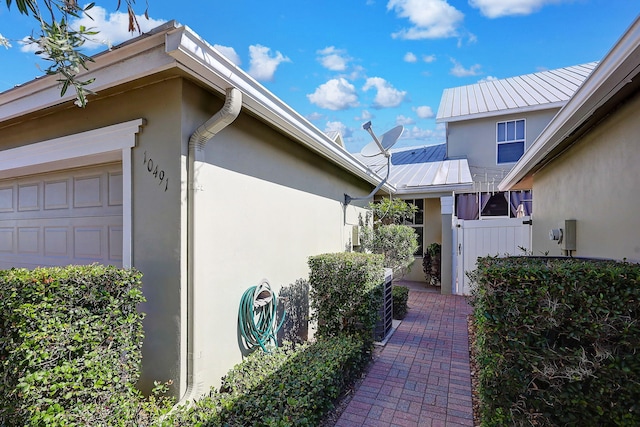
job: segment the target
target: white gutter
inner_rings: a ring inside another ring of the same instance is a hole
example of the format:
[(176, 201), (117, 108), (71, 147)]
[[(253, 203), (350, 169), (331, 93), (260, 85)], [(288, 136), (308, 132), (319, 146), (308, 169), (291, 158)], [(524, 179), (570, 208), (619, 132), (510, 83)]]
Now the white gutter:
[[(172, 57), (190, 74), (214, 88), (219, 89), (231, 86), (241, 89), (243, 93), (243, 107), (276, 128), (284, 132), (305, 146), (362, 179), (374, 185), (379, 184), (383, 178), (372, 172), (343, 148), (334, 143), (330, 138), (306, 119), (229, 60), (185, 25), (167, 33), (166, 38), (166, 53)], [(396, 189), (386, 182), (381, 189), (392, 194)]]
[(209, 390), (207, 385), (199, 378), (202, 362), (198, 356), (201, 352), (199, 342), (195, 339), (199, 325), (197, 323), (198, 313), (196, 307), (197, 289), (194, 277), (196, 268), (195, 251), (196, 246), (195, 242), (198, 237), (195, 219), (195, 213), (198, 206), (198, 198), (201, 187), (197, 181), (197, 177), (195, 173), (196, 163), (204, 161), (204, 150), (207, 142), (236, 119), (240, 112), (242, 105), (242, 94), (237, 88), (227, 88), (225, 103), (221, 109), (191, 135), (188, 145), (188, 157), (187, 222), (188, 245), (187, 294), (186, 310), (187, 322), (187, 388), (177, 405), (188, 404), (199, 398)]

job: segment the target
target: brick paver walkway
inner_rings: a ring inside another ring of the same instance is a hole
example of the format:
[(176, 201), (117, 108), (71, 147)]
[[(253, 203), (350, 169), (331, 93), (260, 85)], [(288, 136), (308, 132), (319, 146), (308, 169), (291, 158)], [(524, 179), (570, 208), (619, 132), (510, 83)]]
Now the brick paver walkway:
[(473, 426), (473, 420), (468, 343), (467, 317), (471, 308), (464, 297), (444, 295), (414, 288), (409, 293), (409, 312), (381, 352), (336, 424), (335, 427), (415, 426), (426, 427), (444, 426), (448, 427)]

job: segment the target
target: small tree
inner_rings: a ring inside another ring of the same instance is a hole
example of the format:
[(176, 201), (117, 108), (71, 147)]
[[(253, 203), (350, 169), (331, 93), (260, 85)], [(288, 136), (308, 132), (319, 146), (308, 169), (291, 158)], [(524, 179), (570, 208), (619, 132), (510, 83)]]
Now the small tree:
[[(371, 210), (361, 222), (361, 251), (384, 254), (384, 266), (393, 270), (395, 278), (404, 275), (413, 262), (415, 253), (419, 246), (417, 239), (417, 235), (412, 227), (403, 225), (404, 221), (411, 219), (417, 210), (416, 206), (405, 202), (399, 199), (383, 199), (382, 201), (368, 204)], [(373, 228), (371, 225), (373, 219)]]
[[(92, 58), (81, 52), (84, 44), (89, 38), (95, 36), (98, 32), (93, 29), (82, 26), (73, 29), (69, 24), (73, 18), (79, 18), (84, 15), (89, 16), (89, 12), (94, 3), (81, 6), (74, 0), (16, 0), (15, 5), (19, 13), (32, 17), (39, 28), (39, 33), (30, 35), (23, 43), (37, 45), (36, 54), (51, 64), (45, 71), (47, 75), (58, 75), (61, 86), (62, 97), (70, 86), (76, 90), (76, 106), (85, 107), (87, 102), (87, 95), (94, 93), (86, 87), (92, 83), (94, 79), (81, 80), (76, 77), (83, 69), (87, 70), (87, 62), (93, 62)], [(125, 0), (128, 17), (128, 30), (132, 32), (136, 31), (141, 32), (134, 9), (135, 0)], [(0, 34), (0, 46), (11, 47), (10, 41)], [(10, 10), (13, 0), (6, 0), (6, 6)], [(118, 0), (117, 9), (122, 3)], [(148, 18), (147, 10), (144, 16)]]
[(396, 224), (400, 225), (413, 218), (418, 209), (413, 203), (407, 203), (400, 199), (383, 198), (380, 202), (371, 202), (368, 207), (372, 210), (374, 221), (374, 225), (385, 225)]

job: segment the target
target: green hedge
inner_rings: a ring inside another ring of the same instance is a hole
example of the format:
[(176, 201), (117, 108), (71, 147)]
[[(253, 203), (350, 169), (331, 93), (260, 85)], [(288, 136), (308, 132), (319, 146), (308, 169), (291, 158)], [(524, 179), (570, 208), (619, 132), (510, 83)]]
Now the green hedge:
[(340, 336), (321, 340), (315, 343), (298, 346), (295, 350), (287, 346), (278, 348), (269, 354), (254, 352), (227, 374), (219, 391), (212, 390), (209, 396), (198, 400), (189, 407), (181, 407), (164, 420), (163, 425), (167, 426), (316, 426), (332, 407), (334, 402), (348, 385), (359, 376), (369, 361), (365, 343), (357, 337)]
[(408, 304), (409, 289), (404, 286), (393, 286), (392, 290), (393, 308), (393, 318), (397, 320), (402, 320), (406, 316), (408, 309), (407, 302)]
[(139, 272), (95, 265), (83, 267), (45, 268), (30, 271), (22, 268), (0, 271), (0, 426), (41, 426), (130, 425), (146, 417), (141, 398), (135, 386), (140, 370), (142, 335), (142, 315), (136, 311), (138, 304), (144, 300), (141, 290), (141, 276)]
[(317, 321), (317, 337), (330, 337), (342, 334), (361, 335), (365, 340), (373, 342), (373, 330), (378, 318), (378, 311), (382, 301), (382, 286), (384, 278), (383, 256), (379, 254), (351, 253), (334, 253), (309, 257), (310, 275), (309, 279), (310, 287), (310, 298), (312, 313), (312, 320)]
[(479, 393), (483, 426), (523, 425), (550, 426), (600, 426), (605, 425), (636, 426), (640, 425), (640, 287), (640, 265), (620, 262), (518, 257), (514, 258), (479, 258), (477, 270), (471, 275), (476, 284), (472, 300), (477, 331), (477, 361), (479, 365)]

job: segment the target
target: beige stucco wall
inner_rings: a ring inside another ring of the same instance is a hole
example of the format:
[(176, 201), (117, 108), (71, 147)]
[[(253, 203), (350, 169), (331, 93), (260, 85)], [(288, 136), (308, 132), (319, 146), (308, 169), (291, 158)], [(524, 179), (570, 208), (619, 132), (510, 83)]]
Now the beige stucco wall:
[[(180, 113), (181, 79), (176, 78), (158, 82), (142, 81), (111, 92), (105, 91), (91, 98), (85, 110), (72, 106), (54, 108), (22, 118), (0, 129), (0, 150), (64, 136), (141, 118), (146, 122), (137, 138), (137, 145), (131, 152), (132, 174), (132, 264), (143, 273), (143, 291), (147, 301), (140, 309), (147, 314), (144, 321), (145, 339), (143, 349), (143, 377), (140, 385), (143, 390), (149, 390), (155, 380), (165, 381), (171, 379), (174, 383), (173, 389), (175, 394), (186, 379), (180, 376), (181, 345), (180, 338), (181, 283), (185, 274), (183, 262), (185, 232), (183, 214), (182, 188), (185, 178), (181, 156)], [(153, 176), (156, 164), (169, 181), (167, 187)], [(155, 166), (150, 173), (147, 169), (149, 158)]]
[[(351, 227), (358, 224), (359, 209), (352, 205), (343, 209), (344, 192), (354, 196), (367, 194), (372, 188), (259, 121), (243, 110), (235, 121), (209, 141), (205, 149), (205, 160), (196, 164), (196, 178), (198, 183), (197, 208), (194, 219), (196, 239), (194, 270), (196, 293), (196, 320), (199, 329), (195, 341), (200, 340), (197, 357), (207, 362), (198, 364), (198, 381), (217, 386), (222, 375), (242, 359), (237, 324), (239, 303), (244, 291), (266, 278), (275, 290), (308, 277), (307, 257), (328, 252), (341, 252), (348, 248), (351, 237)], [(185, 108), (183, 129), (188, 129), (183, 138), (193, 131), (194, 125), (203, 123), (218, 107), (219, 102), (192, 85), (186, 85), (184, 95)]]
[(638, 213), (639, 202), (637, 197), (640, 185), (638, 170), (640, 163), (639, 139), (640, 135), (640, 124), (637, 113), (640, 109), (640, 95), (630, 101), (585, 136), (574, 146), (546, 167), (534, 175), (533, 194), (533, 250), (536, 255), (547, 252), (551, 255), (561, 255), (562, 251), (557, 243), (549, 240), (548, 235), (550, 229), (558, 227), (560, 221), (574, 218), (577, 222), (577, 249), (574, 256), (612, 258), (617, 259), (640, 260), (640, 217)]
[[(470, 167), (477, 168), (503, 169), (507, 171), (512, 167), (513, 163), (497, 165), (496, 122), (525, 119), (525, 149), (529, 147), (555, 114), (557, 109), (552, 110), (537, 111), (493, 117), (468, 120), (448, 123), (447, 128), (447, 157), (452, 158), (467, 158)], [(477, 176), (474, 180), (484, 180), (484, 176)]]
[[(307, 260), (309, 256), (327, 252), (339, 252), (349, 248), (352, 226), (357, 224), (364, 203), (355, 202), (345, 209), (342, 205), (345, 193), (356, 196), (369, 194), (373, 186), (349, 174), (267, 126), (243, 110), (239, 118), (206, 145), (205, 163), (196, 165), (201, 206), (195, 217), (198, 224), (194, 279), (199, 291), (197, 305), (202, 334), (196, 337), (202, 345), (196, 356), (206, 368), (198, 380), (203, 386), (218, 385), (221, 377), (241, 359), (237, 330), (237, 313), (242, 292), (266, 277), (276, 290), (308, 275)], [(106, 91), (91, 99), (86, 109), (71, 107), (55, 108), (0, 126), (0, 150), (37, 142), (141, 118), (146, 121), (131, 152), (132, 176), (132, 265), (143, 273), (143, 290), (147, 301), (140, 309), (146, 313), (141, 389), (148, 392), (155, 380), (173, 380), (172, 392), (177, 398), (185, 392), (187, 384), (187, 313), (183, 310), (187, 301), (188, 264), (187, 207), (187, 156), (189, 135), (223, 106), (223, 96), (214, 95), (167, 72), (162, 78), (139, 81), (110, 92)]]

